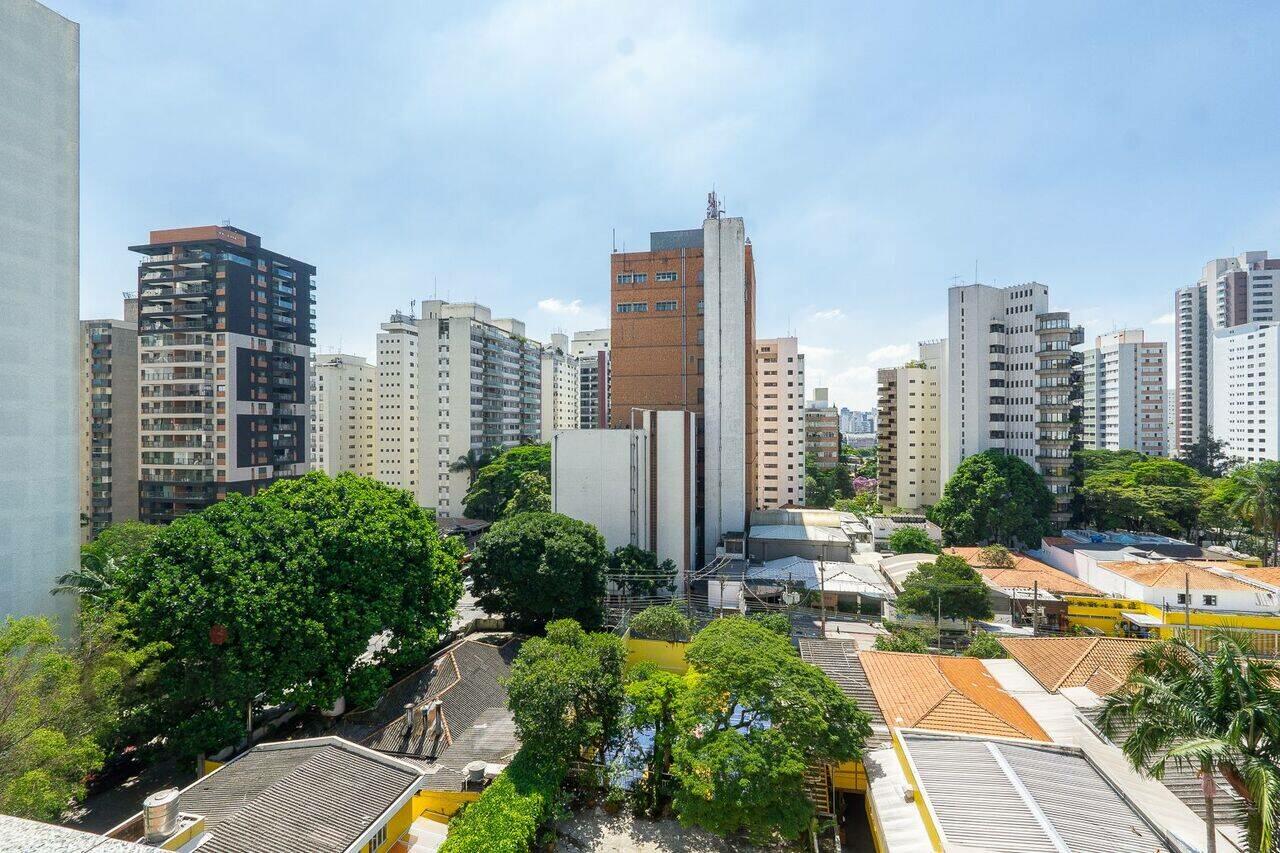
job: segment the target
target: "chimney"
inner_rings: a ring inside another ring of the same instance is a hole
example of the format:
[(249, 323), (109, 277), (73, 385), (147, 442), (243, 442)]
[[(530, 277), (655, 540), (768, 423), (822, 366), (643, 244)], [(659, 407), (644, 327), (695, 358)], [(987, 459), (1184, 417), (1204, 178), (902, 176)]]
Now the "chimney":
[(443, 727), (442, 700), (436, 699), (424, 706), (425, 725), (429, 733), (433, 735), (441, 734)]
[(406, 737), (412, 734), (414, 727), (415, 707), (414, 703), (410, 702), (404, 704), (403, 708), (404, 712), (404, 719), (406, 731)]
[(171, 788), (159, 791), (148, 796), (143, 802), (143, 823), (145, 840), (152, 844), (159, 844), (174, 834), (178, 825), (179, 790)]

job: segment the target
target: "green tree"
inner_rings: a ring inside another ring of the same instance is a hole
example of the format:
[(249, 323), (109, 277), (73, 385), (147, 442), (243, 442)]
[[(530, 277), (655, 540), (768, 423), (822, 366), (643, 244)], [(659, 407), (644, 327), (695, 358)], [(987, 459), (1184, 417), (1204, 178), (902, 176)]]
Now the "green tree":
[(964, 653), (968, 657), (984, 659), (1001, 659), (1009, 657), (1007, 652), (994, 634), (986, 632), (979, 632), (973, 635), (969, 644)]
[(1166, 459), (1149, 457), (1133, 452), (1088, 451), (1077, 455), (1077, 463), (1084, 462), (1081, 482), (1078, 487), (1080, 515), (1085, 523), (1104, 529), (1137, 529), (1195, 538), (1199, 525), (1200, 507), (1212, 488), (1211, 483), (1182, 462)]
[(976, 545), (994, 541), (1011, 547), (1019, 543), (1034, 547), (1051, 531), (1049, 517), (1054, 501), (1041, 476), (1019, 458), (992, 450), (966, 457), (946, 484), (942, 497), (929, 511), (929, 518), (941, 527), (946, 545)]
[(164, 643), (157, 679), (162, 700), (156, 710), (173, 748), (182, 755), (216, 750), (237, 736), (253, 703), (289, 701), (303, 707), (329, 707), (346, 691), (348, 674), (374, 634), (391, 632), (386, 655), (414, 655), (435, 645), (445, 631), (462, 587), (457, 562), (443, 546), (431, 514), (417, 506), (410, 494), (348, 473), (332, 479), (319, 471), (301, 478), (281, 481), (251, 497), (234, 495), (200, 513), (179, 518), (154, 540), (145, 559), (124, 567), (119, 591), (131, 628), (141, 643)]
[(93, 541), (82, 546), (79, 567), (58, 577), (52, 594), (69, 594), (77, 596), (82, 607), (94, 610), (104, 607), (112, 597), (115, 585), (115, 575), (119, 567), (130, 561), (141, 559), (162, 527), (135, 521), (127, 521), (110, 525), (100, 532)]
[(464, 512), (467, 517), (492, 521), (498, 520), (520, 487), (522, 474), (529, 472), (540, 473), (550, 481), (551, 452), (549, 444), (530, 444), (510, 448), (502, 452), (481, 468), (464, 499)]
[(649, 749), (641, 748), (639, 769), (643, 770), (637, 785), (649, 813), (656, 815), (672, 792), (670, 771), (677, 732), (675, 715), (684, 689), (684, 680), (679, 676), (660, 669), (650, 662), (640, 662), (628, 670), (625, 691), (628, 710), (626, 722), (629, 730), (649, 733)]
[(1232, 460), (1225, 454), (1223, 442), (1214, 438), (1212, 430), (1208, 429), (1192, 444), (1186, 447), (1178, 459), (1205, 477), (1216, 478), (1224, 476), (1231, 468)]
[(104, 755), (94, 738), (102, 715), (113, 703), (116, 682), (104, 668), (91, 678), (77, 658), (60, 648), (54, 626), (45, 618), (7, 619), (0, 627), (0, 812), (45, 821), (55, 821), (71, 801), (85, 796), (84, 777), (101, 767)]
[(911, 653), (926, 654), (930, 651), (928, 643), (922, 633), (916, 630), (907, 628), (893, 628), (887, 633), (876, 636), (874, 643), (874, 649), (878, 651), (903, 652)]
[(899, 611), (934, 617), (940, 616), (946, 619), (989, 619), (993, 616), (988, 589), (980, 574), (962, 558), (943, 554), (933, 562), (921, 564), (904, 579), (895, 605)]
[(556, 513), (526, 513), (496, 522), (480, 539), (473, 552), (471, 566), (472, 586), (480, 607), (489, 612), (502, 613), (520, 630), (535, 630), (556, 619), (573, 618), (592, 630), (602, 625), (606, 562), (610, 559), (603, 538), (592, 525)]
[(686, 651), (686, 658), (697, 675), (680, 696), (677, 714), (679, 733), (673, 746), (674, 806), (682, 823), (699, 825), (722, 834), (743, 831), (757, 841), (777, 834), (793, 840), (808, 827), (814, 808), (804, 791), (804, 774), (809, 767), (859, 758), (870, 731), (869, 720), (822, 671), (802, 661), (788, 640), (754, 621), (739, 616), (715, 620), (699, 632)]
[(782, 613), (755, 613), (748, 618), (784, 638), (790, 638), (793, 626), (789, 617)]
[(875, 515), (883, 513), (883, 507), (874, 493), (869, 492), (849, 498), (842, 498), (835, 501), (831, 508), (836, 511), (852, 513), (862, 515)]
[(608, 580), (614, 584), (621, 593), (632, 596), (653, 596), (675, 592), (676, 565), (670, 558), (659, 562), (656, 554), (652, 551), (628, 544), (615, 549), (609, 558), (606, 571)]
[(517, 479), (516, 488), (503, 510), (503, 518), (526, 512), (551, 512), (550, 480), (547, 476), (538, 471), (524, 471)]
[(674, 605), (653, 605), (642, 610), (631, 619), (629, 626), (631, 635), (640, 639), (659, 640), (669, 642), (689, 642), (693, 632), (693, 623), (680, 608)]
[[(1250, 850), (1272, 851), (1280, 837), (1277, 832), (1277, 809), (1280, 805), (1280, 668), (1275, 660), (1255, 657), (1245, 634), (1219, 630), (1212, 638), (1208, 652), (1180, 639), (1171, 639), (1142, 649), (1125, 688), (1105, 697), (1099, 725), (1108, 736), (1127, 731), (1121, 747), (1133, 766), (1161, 779), (1169, 762), (1196, 768), (1204, 775), (1218, 770), (1249, 805)], [(1214, 788), (1205, 785), (1206, 829), (1209, 850), (1215, 849)]]
[(1227, 544), (1234, 548), (1239, 544), (1248, 527), (1235, 509), (1243, 490), (1240, 480), (1230, 476), (1211, 481), (1205, 497), (1201, 504), (1199, 523), (1206, 536), (1218, 544)]
[(110, 563), (120, 564), (143, 557), (152, 542), (165, 529), (160, 525), (154, 525), (136, 521), (126, 521), (112, 524), (101, 531), (92, 541), (83, 546), (82, 551), (94, 554), (105, 564)]
[(1256, 532), (1269, 538), (1270, 542), (1268, 563), (1275, 566), (1280, 555), (1280, 462), (1264, 461), (1255, 464), (1243, 466), (1232, 472), (1231, 477), (1238, 487), (1233, 509), (1240, 518), (1250, 523)]
[(602, 753), (618, 740), (624, 709), (623, 668), (627, 654), (624, 641), (611, 633), (588, 633), (571, 618), (548, 623), (545, 637), (534, 637), (524, 642), (515, 659), (507, 687), (508, 701), (524, 749), (532, 749), (545, 763), (560, 764), (581, 758), (589, 749)]
[(493, 460), (493, 453), (487, 449), (479, 450), (472, 448), (464, 455), (457, 458), (450, 466), (450, 471), (454, 473), (467, 472), (469, 489), (474, 484), (480, 471)]
[(897, 554), (926, 553), (936, 554), (940, 553), (940, 548), (924, 530), (916, 527), (904, 527), (896, 530), (890, 535), (888, 542), (890, 550)]
[(978, 565), (987, 568), (1005, 570), (1017, 568), (1016, 557), (1005, 547), (997, 544), (985, 547), (980, 550), (978, 556)]

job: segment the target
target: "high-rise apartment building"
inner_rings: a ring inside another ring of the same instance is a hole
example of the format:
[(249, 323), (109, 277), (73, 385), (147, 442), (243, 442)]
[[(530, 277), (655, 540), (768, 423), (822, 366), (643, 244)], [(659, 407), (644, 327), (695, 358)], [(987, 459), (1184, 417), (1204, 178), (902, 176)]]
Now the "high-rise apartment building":
[(314, 266), (263, 248), (259, 236), (225, 225), (152, 231), (148, 243), (130, 248), (144, 256), (138, 266), (139, 352), (140, 520), (153, 523), (166, 522), (237, 492), (251, 495), (281, 478), (303, 475), (308, 468), (309, 431), (308, 376), (314, 326)]
[(579, 429), (607, 428), (609, 415), (611, 370), (610, 329), (576, 331), (571, 342), (570, 352), (578, 360), (580, 405), (579, 410)]
[(713, 200), (702, 229), (651, 233), (649, 252), (614, 253), (611, 257), (612, 359), (610, 426), (629, 427), (632, 409), (691, 411), (698, 416), (698, 509), (703, 560), (713, 556), (724, 534), (744, 531), (749, 509), (754, 506), (756, 416), (754, 355), (754, 262), (742, 218), (723, 217)]
[(125, 300), (125, 319), (85, 320), (80, 322), (82, 361), (80, 468), (80, 522), (83, 541), (90, 541), (109, 524), (138, 519), (138, 380), (139, 376), (137, 306), (136, 298)]
[(1223, 442), (1223, 451), (1228, 457), (1243, 463), (1251, 463), (1267, 460), (1280, 460), (1280, 325), (1275, 322), (1257, 322), (1221, 329), (1214, 333), (1212, 359), (1212, 421), (1215, 438)]
[(1134, 450), (1150, 455), (1166, 456), (1166, 344), (1162, 342), (1147, 342), (1141, 329), (1120, 331), (1096, 337), (1095, 347), (1082, 351), (1082, 438), (1085, 449)]
[(77, 564), (79, 540), (79, 432), (80, 355), (78, 269), (79, 249), (79, 26), (33, 0), (0, 1), (0, 197), (0, 374), (5, 377), (0, 388), (0, 616), (56, 612), (69, 617), (69, 600), (48, 595), (56, 577)]
[(838, 410), (828, 401), (828, 388), (814, 388), (814, 398), (805, 407), (805, 432), (804, 447), (806, 455), (812, 456), (814, 464), (821, 469), (834, 469), (839, 465), (841, 439)]
[(805, 399), (804, 356), (799, 351), (797, 338), (757, 339), (755, 368), (758, 423), (756, 433), (757, 481), (755, 509), (773, 509), (786, 506), (803, 506), (805, 495)]
[(1280, 259), (1269, 259), (1267, 251), (1251, 251), (1232, 258), (1220, 258), (1206, 263), (1198, 283), (1175, 290), (1174, 385), (1174, 425), (1172, 453), (1178, 457), (1213, 425), (1210, 418), (1213, 405), (1212, 376), (1213, 335), (1216, 331), (1255, 322), (1269, 322), (1277, 318), (1275, 302), (1275, 279), (1280, 269)]
[(421, 506), (435, 509), (439, 516), (461, 516), (469, 482), (467, 470), (453, 470), (454, 464), (471, 451), (494, 451), (540, 439), (541, 345), (526, 338), (524, 322), (508, 318), (493, 318), (487, 306), (430, 300), (423, 302), (421, 318), (394, 313), (377, 338), (377, 476), (382, 482), (412, 492)]
[(578, 429), (581, 409), (579, 360), (570, 352), (568, 336), (554, 332), (549, 343), (541, 349), (541, 441), (548, 443), (556, 430)]
[(346, 472), (371, 477), (376, 475), (376, 368), (363, 357), (337, 353), (317, 354), (313, 361), (312, 392), (312, 440), (311, 467), (331, 475)]
[(991, 449), (1019, 457), (1042, 474), (1056, 501), (1055, 521), (1064, 522), (1069, 514), (1071, 452), (1077, 443), (1080, 396), (1079, 354), (1071, 348), (1083, 341), (1083, 329), (1071, 325), (1069, 312), (1049, 312), (1047, 286), (1035, 282), (1002, 288), (978, 284), (952, 287), (949, 291), (949, 327), (942, 402), (946, 428), (940, 434), (943, 485), (965, 457)]
[(886, 507), (917, 509), (933, 505), (941, 495), (940, 465), (941, 389), (942, 366), (946, 350), (946, 341), (930, 341), (919, 343), (919, 358), (900, 367), (880, 369), (877, 373), (878, 396), (877, 459), (879, 501)]

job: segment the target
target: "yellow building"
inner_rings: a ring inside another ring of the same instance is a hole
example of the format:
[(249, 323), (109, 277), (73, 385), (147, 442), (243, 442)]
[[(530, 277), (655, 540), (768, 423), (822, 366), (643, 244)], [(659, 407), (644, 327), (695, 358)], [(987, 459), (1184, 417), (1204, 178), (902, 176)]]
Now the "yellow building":
[(1261, 654), (1280, 655), (1280, 614), (1163, 607), (1132, 598), (1101, 598), (1063, 595), (1068, 606), (1067, 615), (1069, 624), (1108, 636), (1165, 639), (1180, 636), (1199, 646), (1208, 642), (1214, 630), (1224, 628), (1250, 632), (1255, 647)]

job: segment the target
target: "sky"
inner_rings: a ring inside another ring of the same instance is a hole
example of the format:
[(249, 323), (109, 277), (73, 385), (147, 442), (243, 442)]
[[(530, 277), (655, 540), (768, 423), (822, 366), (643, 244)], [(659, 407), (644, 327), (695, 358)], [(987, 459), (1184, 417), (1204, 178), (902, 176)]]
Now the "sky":
[(808, 386), (829, 386), (836, 405), (868, 409), (875, 401), (875, 370), (914, 357), (917, 341), (946, 336), (946, 289), (955, 283), (1047, 283), (1053, 309), (1069, 309), (1090, 335), (1142, 326), (1150, 339), (1168, 340), (1174, 288), (1194, 283), (1207, 260), (1251, 250), (1280, 251), (1280, 56), (1274, 45), (1280, 5), (1261, 3), (645, 3), (527, 0), (499, 3), (43, 0), (81, 26), (81, 298), (84, 317), (120, 316), (122, 292), (135, 290), (137, 257), (126, 246), (143, 243), (151, 229), (229, 222), (263, 237), (264, 246), (317, 266), (317, 343), (322, 349), (372, 356), (379, 323), (414, 300), (477, 301), (525, 321), (532, 338), (608, 325), (610, 249), (644, 249), (650, 231), (699, 227), (713, 186), (730, 216), (744, 217), (757, 264), (757, 337), (797, 335), (807, 359)]

